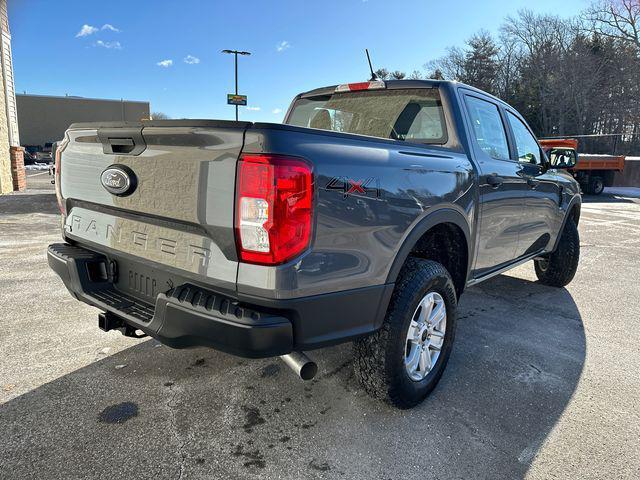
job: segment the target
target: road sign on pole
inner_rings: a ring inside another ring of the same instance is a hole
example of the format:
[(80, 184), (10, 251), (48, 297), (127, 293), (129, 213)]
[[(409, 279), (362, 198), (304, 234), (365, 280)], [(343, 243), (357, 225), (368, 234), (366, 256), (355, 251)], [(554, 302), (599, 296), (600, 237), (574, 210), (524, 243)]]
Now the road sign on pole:
[(225, 49), (221, 53), (230, 54), (234, 55), (235, 83), (235, 94), (228, 94), (227, 99), (227, 103), (230, 105), (235, 105), (235, 116), (237, 122), (238, 120), (238, 105), (247, 106), (247, 97), (242, 95), (238, 95), (238, 55), (251, 55), (251, 53), (246, 51), (242, 51)]
[(245, 106), (247, 105), (247, 97), (246, 95), (234, 94), (227, 94), (227, 103), (228, 105)]

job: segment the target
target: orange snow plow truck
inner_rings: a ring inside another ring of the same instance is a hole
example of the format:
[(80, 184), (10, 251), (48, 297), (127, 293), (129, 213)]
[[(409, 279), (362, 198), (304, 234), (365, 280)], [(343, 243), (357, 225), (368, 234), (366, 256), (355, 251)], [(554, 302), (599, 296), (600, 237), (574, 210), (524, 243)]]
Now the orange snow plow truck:
[(624, 156), (594, 154), (583, 154), (578, 155), (577, 151), (578, 147), (578, 141), (574, 139), (545, 139), (539, 141), (553, 166), (559, 158), (566, 155), (572, 156), (576, 156), (576, 163), (574, 167), (568, 170), (579, 183), (583, 192), (589, 194), (597, 195), (601, 194), (606, 186), (608, 187), (613, 185), (614, 176), (616, 172), (622, 172), (624, 168), (625, 160)]

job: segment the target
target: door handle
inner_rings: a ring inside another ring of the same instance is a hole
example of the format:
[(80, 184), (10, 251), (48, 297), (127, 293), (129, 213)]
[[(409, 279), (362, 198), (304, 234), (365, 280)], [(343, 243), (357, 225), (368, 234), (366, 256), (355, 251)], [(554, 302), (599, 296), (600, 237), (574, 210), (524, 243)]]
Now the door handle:
[(533, 178), (528, 178), (527, 180), (527, 184), (533, 189), (537, 188), (538, 185), (540, 181)]
[(498, 187), (504, 183), (504, 179), (496, 174), (492, 174), (487, 176), (486, 180), (489, 185), (493, 187)]

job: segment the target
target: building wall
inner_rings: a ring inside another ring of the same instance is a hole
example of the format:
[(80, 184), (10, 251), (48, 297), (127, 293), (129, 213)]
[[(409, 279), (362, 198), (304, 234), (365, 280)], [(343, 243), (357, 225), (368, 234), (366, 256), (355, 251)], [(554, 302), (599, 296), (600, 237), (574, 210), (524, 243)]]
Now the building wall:
[(6, 109), (4, 83), (4, 75), (3, 75), (1, 88), (0, 89), (0, 194), (7, 193), (13, 191), (13, 183), (12, 179), (11, 168), (8, 129), (8, 120), (5, 113)]
[(6, 0), (0, 0), (0, 57), (2, 81), (0, 85), (0, 194), (7, 193), (13, 191), (13, 183), (11, 169), (10, 148), (10, 128), (13, 135), (17, 137), (17, 125), (9, 120), (8, 114), (6, 93), (8, 87), (10, 90), (10, 94), (13, 95), (13, 72), (10, 45), (11, 38), (9, 30), (9, 25)]
[(625, 163), (623, 172), (616, 172), (614, 179), (613, 186), (634, 187), (640, 187), (640, 157), (627, 157)]
[(113, 121), (136, 121), (149, 118), (150, 112), (149, 102), (91, 99), (76, 97), (62, 97), (16, 94), (21, 144), (25, 146), (36, 145), (44, 146), (45, 143), (58, 141), (62, 139), (65, 131), (70, 124), (80, 122)]

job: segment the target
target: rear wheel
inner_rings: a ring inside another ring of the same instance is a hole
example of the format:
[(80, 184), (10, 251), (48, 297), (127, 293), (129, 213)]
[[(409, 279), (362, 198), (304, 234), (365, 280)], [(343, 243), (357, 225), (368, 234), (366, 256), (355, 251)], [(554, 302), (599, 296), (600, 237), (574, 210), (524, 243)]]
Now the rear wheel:
[(409, 259), (404, 267), (396, 286), (382, 328), (374, 334), (354, 342), (355, 369), (356, 374), (366, 391), (373, 396), (400, 408), (410, 408), (420, 403), (435, 387), (444, 372), (451, 350), (455, 333), (457, 300), (452, 280), (446, 269), (440, 263), (419, 259)]
[(591, 178), (589, 182), (589, 186), (588, 190), (590, 194), (597, 195), (599, 195), (603, 192), (604, 188), (604, 179), (596, 176)]
[(578, 229), (573, 219), (568, 217), (556, 250), (550, 254), (534, 261), (536, 274), (540, 282), (546, 285), (557, 287), (563, 287), (570, 283), (576, 273), (579, 261), (580, 246)]

